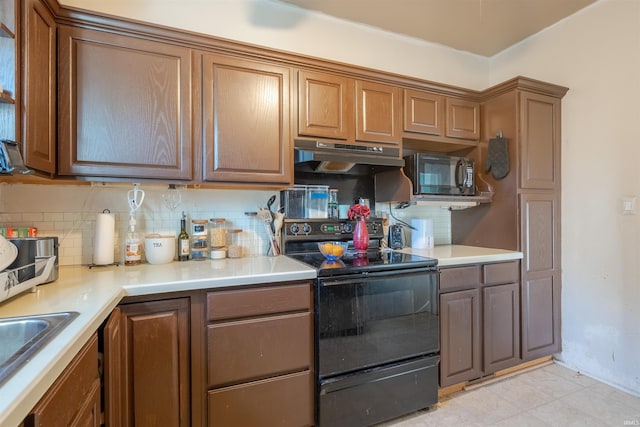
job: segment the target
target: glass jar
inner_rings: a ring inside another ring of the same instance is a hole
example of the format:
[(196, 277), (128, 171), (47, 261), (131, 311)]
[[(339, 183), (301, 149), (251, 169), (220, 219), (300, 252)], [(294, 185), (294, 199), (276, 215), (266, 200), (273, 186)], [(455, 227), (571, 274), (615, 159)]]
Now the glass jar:
[(209, 238), (208, 233), (207, 220), (192, 220), (191, 225), (190, 248), (192, 260), (203, 260), (209, 258)]
[(228, 238), (227, 241), (227, 254), (229, 258), (241, 258), (244, 252), (241, 239), (242, 231), (241, 229), (231, 229), (227, 231)]
[(224, 248), (226, 245), (226, 233), (225, 218), (211, 218), (209, 221), (209, 228), (210, 244), (211, 248)]

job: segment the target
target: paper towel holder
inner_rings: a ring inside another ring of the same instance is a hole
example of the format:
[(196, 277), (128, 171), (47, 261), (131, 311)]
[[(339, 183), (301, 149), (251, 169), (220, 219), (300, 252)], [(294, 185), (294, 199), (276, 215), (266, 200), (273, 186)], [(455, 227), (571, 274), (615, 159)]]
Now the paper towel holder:
[[(88, 264), (89, 269), (93, 268), (94, 267), (102, 267), (119, 266), (121, 262), (115, 261), (114, 262), (106, 264), (96, 264), (92, 262), (93, 263)], [(107, 208), (102, 211), (103, 214), (109, 214), (111, 213), (109, 209), (108, 210)]]

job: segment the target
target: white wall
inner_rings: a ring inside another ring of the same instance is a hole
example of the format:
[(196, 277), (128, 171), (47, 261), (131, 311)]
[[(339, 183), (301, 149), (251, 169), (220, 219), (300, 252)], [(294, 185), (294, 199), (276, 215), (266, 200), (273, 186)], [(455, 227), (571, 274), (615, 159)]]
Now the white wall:
[(172, 27), (182, 28), (197, 32), (259, 45), (386, 71), (473, 89), (487, 88), (489, 64), (487, 58), (402, 36), (396, 35), (369, 27), (345, 22), (326, 15), (312, 12), (273, 0), (97, 0), (59, 0), (63, 4)]
[(562, 205), (563, 285), (563, 361), (570, 366), (613, 384), (640, 394), (640, 275), (639, 232), (638, 216), (621, 216), (620, 197), (640, 194), (637, 161), (640, 157), (638, 100), (640, 96), (640, 3), (636, 0), (602, 0), (557, 25), (490, 59), (480, 57), (346, 23), (267, 0), (192, 0), (187, 4), (182, 0), (61, 0), (65, 4), (252, 43), (474, 89), (482, 89), (519, 74), (567, 86), (571, 89), (563, 101), (563, 201)]
[(639, 215), (621, 215), (621, 197), (640, 195), (640, 180), (638, 162), (640, 158), (640, 110), (637, 103), (640, 98), (640, 2), (633, 0), (601, 0), (551, 28), (496, 56), (491, 59), (491, 83), (498, 83), (514, 75), (520, 74), (570, 87), (562, 106), (562, 257), (563, 275), (562, 316), (563, 351), (560, 357), (566, 364), (578, 370), (640, 394), (640, 222)]

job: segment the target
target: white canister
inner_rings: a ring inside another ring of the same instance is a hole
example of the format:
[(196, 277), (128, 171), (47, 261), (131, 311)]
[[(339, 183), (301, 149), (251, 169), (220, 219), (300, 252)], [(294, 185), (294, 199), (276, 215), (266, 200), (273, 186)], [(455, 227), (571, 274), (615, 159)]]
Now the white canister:
[(155, 234), (145, 236), (145, 253), (148, 264), (164, 264), (172, 262), (174, 258), (176, 250), (176, 236), (163, 236)]
[(434, 247), (434, 240), (433, 219), (412, 219), (411, 224), (415, 229), (411, 231), (411, 247), (419, 249), (428, 249)]

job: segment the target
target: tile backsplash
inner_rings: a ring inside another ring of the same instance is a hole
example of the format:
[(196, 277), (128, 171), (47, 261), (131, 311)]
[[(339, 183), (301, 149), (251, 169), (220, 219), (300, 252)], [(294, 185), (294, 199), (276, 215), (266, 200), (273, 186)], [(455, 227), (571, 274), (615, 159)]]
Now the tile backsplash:
[[(40, 236), (58, 236), (60, 244), (59, 253), (59, 265), (86, 265), (92, 262), (96, 215), (107, 209), (115, 216), (115, 235), (114, 258), (118, 263), (123, 261), (124, 237), (128, 226), (129, 210), (126, 193), (133, 188), (133, 184), (52, 185), (0, 183), (0, 227), (36, 227)], [(266, 254), (268, 240), (262, 224), (255, 223), (245, 212), (254, 212), (265, 206), (268, 199), (276, 191), (189, 189), (179, 187), (180, 201), (177, 205), (164, 201), (163, 195), (170, 191), (167, 185), (151, 184), (140, 184), (145, 193), (144, 201), (136, 213), (136, 227), (141, 236), (152, 233), (177, 235), (183, 210), (187, 216), (187, 228), (191, 219), (226, 218), (228, 228), (239, 228), (244, 230), (243, 235), (247, 241), (255, 237), (255, 253)], [(437, 207), (413, 206), (405, 209), (393, 209), (393, 214), (402, 221), (410, 222), (411, 218), (430, 218), (434, 220), (435, 244), (450, 244), (450, 211)], [(376, 206), (377, 216), (389, 211), (389, 204), (383, 203)]]

